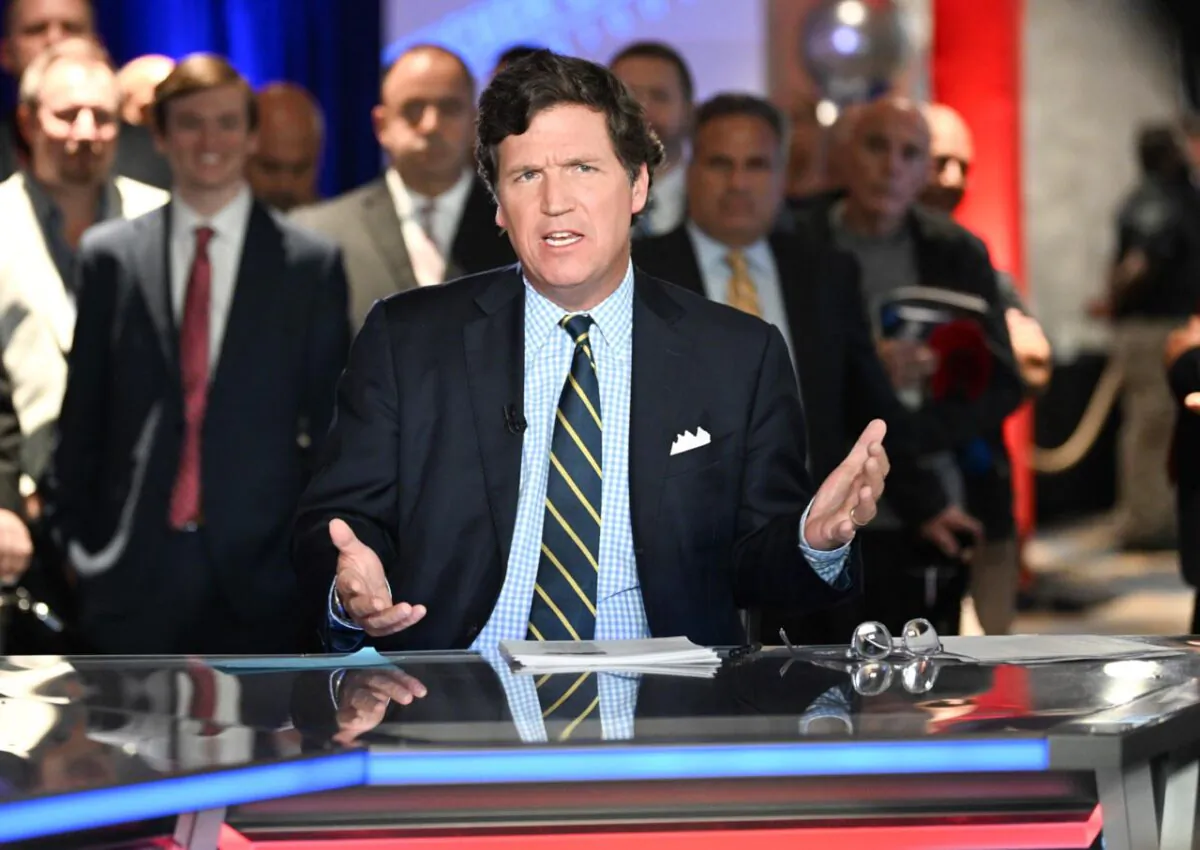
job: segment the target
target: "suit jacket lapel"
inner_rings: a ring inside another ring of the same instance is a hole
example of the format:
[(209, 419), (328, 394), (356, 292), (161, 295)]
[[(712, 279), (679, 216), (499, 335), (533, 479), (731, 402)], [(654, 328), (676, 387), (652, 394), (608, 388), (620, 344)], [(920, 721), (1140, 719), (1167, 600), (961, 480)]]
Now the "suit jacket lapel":
[(414, 288), (417, 284), (403, 237), (401, 223), (395, 211), (395, 206), (385, 180), (379, 178), (371, 192), (363, 198), (364, 213), (362, 218), (367, 232), (383, 258), (394, 287), (371, 293), (370, 301), (384, 298), (396, 292)]
[(139, 229), (139, 243), (134, 257), (137, 267), (136, 280), (141, 289), (150, 319), (154, 326), (169, 373), (178, 379), (178, 345), (171, 293), (172, 272), (170, 259), (171, 211), (173, 205), (169, 204), (137, 220), (136, 225)]
[(685, 226), (681, 226), (670, 233), (663, 236), (658, 249), (662, 250), (669, 258), (672, 275), (669, 282), (682, 287), (699, 295), (707, 297), (703, 276), (698, 260), (695, 246)]
[(516, 268), (501, 276), (476, 299), (483, 315), (463, 328), (469, 390), (483, 464), (488, 498), (503, 563), (507, 563), (516, 519), (522, 456), (522, 438), (509, 432), (505, 426), (505, 411), (510, 404), (523, 411), (524, 368), (524, 287)]
[(483, 222), (494, 222), (495, 210), (487, 190), (482, 182), (477, 179), (472, 182), (471, 190), (464, 205), (448, 257), (444, 276), (444, 280), (452, 280), (467, 273), (467, 266), (463, 260), (479, 250), (486, 240), (496, 240), (495, 231), (484, 232), (481, 226)]
[(271, 313), (275, 284), (285, 279), (284, 252), (280, 234), (267, 211), (258, 202), (254, 202), (249, 217), (233, 292), (217, 362), (210, 389), (210, 406), (236, 377), (240, 369), (253, 362), (253, 348), (259, 336), (262, 317)]
[(675, 326), (685, 312), (659, 282), (638, 272), (635, 279), (629, 461), (631, 511), (636, 556), (647, 548), (655, 528), (666, 466), (676, 430), (701, 424), (683, 421), (684, 407), (688, 400), (686, 388), (691, 385), (691, 342), (682, 335)]
[(819, 366), (823, 362), (821, 324), (822, 318), (827, 316), (816, 282), (822, 280), (822, 270), (817, 267), (821, 260), (817, 252), (807, 251), (798, 244), (799, 237), (793, 234), (775, 233), (769, 240), (776, 266), (795, 358), (795, 364), (803, 399), (804, 388), (821, 379)]

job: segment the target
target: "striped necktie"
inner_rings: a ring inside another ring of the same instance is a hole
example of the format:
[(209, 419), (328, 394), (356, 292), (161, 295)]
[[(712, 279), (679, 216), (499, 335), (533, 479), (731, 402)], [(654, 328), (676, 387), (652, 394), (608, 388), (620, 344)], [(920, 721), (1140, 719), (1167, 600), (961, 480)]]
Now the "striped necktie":
[(571, 367), (559, 401), (552, 438), (540, 556), (528, 627), (530, 640), (592, 640), (595, 628), (602, 485), (601, 462), (602, 433), (599, 386), (589, 335), (594, 319), (584, 315), (568, 315), (559, 322), (576, 343)]
[(587, 740), (599, 740), (603, 738), (599, 702), (598, 682), (594, 672), (543, 675), (536, 680), (536, 687), (548, 741)]

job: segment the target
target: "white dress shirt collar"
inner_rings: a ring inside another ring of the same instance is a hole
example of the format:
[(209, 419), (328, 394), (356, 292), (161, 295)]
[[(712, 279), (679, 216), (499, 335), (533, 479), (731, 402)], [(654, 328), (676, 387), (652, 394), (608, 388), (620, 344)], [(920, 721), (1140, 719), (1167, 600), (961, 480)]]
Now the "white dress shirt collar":
[[(689, 235), (696, 249), (697, 258), (701, 269), (728, 269), (726, 259), (731, 251), (736, 250), (725, 245), (707, 234), (694, 222), (689, 219), (686, 226)], [(769, 243), (765, 237), (740, 250), (746, 259), (752, 274), (774, 274), (774, 265)]]
[[(406, 185), (396, 168), (392, 167), (386, 170), (385, 181), (394, 204), (397, 216), (402, 224), (409, 220), (419, 223), (419, 211), (433, 201), (439, 218), (445, 217), (457, 223), (461, 215), (474, 183), (474, 174), (470, 169), (465, 169), (456, 183), (444, 192), (432, 198), (417, 192)], [(439, 248), (445, 251), (447, 247), (439, 244)]]
[(215, 239), (238, 237), (239, 243), (248, 223), (253, 199), (248, 185), (244, 184), (232, 200), (212, 216), (203, 216), (190, 206), (177, 195), (172, 195), (172, 239), (194, 239), (195, 230), (203, 225), (213, 229)]
[[(631, 261), (617, 289), (594, 308), (583, 313), (592, 317), (595, 328), (604, 342), (606, 349), (619, 356), (627, 349), (632, 332), (632, 323), (634, 284), (634, 269)], [(535, 354), (543, 348), (554, 332), (559, 330), (558, 324), (568, 312), (541, 294), (521, 272), (526, 291), (526, 349), (531, 354)]]

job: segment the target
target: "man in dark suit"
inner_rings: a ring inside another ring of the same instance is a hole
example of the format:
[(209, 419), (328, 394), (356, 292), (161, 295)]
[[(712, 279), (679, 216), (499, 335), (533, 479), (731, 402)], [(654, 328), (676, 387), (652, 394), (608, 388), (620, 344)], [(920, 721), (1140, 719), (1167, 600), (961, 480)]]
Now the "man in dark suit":
[[(1187, 325), (1169, 334), (1165, 355), (1168, 382), (1178, 406), (1171, 450), (1169, 471), (1176, 485), (1176, 504), (1179, 534), (1179, 554), (1181, 571), (1186, 582), (1193, 587), (1200, 587), (1200, 316), (1192, 316)], [(1200, 634), (1200, 596), (1194, 605), (1189, 634)]]
[[(725, 94), (713, 98), (698, 108), (687, 175), (689, 216), (684, 225), (665, 236), (634, 242), (633, 258), (638, 268), (705, 296), (762, 317), (780, 329), (793, 354), (806, 414), (811, 474), (819, 480), (834, 470), (860, 430), (873, 418), (885, 419), (889, 426), (887, 449), (893, 465), (889, 481), (890, 497), (907, 523), (952, 556), (959, 552), (955, 532), (978, 536), (983, 529), (957, 506), (950, 504), (936, 476), (919, 466), (911, 418), (898, 399), (876, 353), (859, 288), (858, 269), (852, 257), (819, 244), (795, 231), (787, 217), (777, 226), (786, 181), (785, 118), (769, 102), (750, 95)], [(826, 643), (847, 641), (856, 623), (852, 617), (788, 616), (783, 611), (764, 611), (761, 639), (776, 639), (782, 625), (794, 642)]]
[[(848, 182), (846, 190), (817, 199), (797, 216), (798, 227), (820, 244), (833, 245), (855, 256), (868, 312), (880, 322), (882, 304), (899, 289), (919, 286), (950, 291), (982, 303), (986, 311), (978, 323), (989, 355), (990, 372), (978, 387), (956, 387), (943, 398), (934, 398), (926, 389), (937, 362), (927, 344), (912, 340), (878, 340), (878, 351), (897, 391), (912, 409), (923, 462), (936, 471), (951, 498), (984, 523), (986, 541), (1011, 539), (1014, 535), (1010, 467), (1002, 432), (1004, 420), (1021, 403), (1023, 390), (1013, 356), (995, 273), (983, 242), (949, 218), (915, 204), (929, 175), (930, 135), (920, 109), (905, 100), (885, 98), (860, 108), (852, 123), (848, 148), (844, 153)], [(960, 565), (936, 564), (889, 498), (879, 522), (864, 537), (866, 614), (897, 629), (910, 617), (926, 615), (942, 630), (956, 630), (968, 572)]]
[(379, 102), (372, 116), (377, 137), (390, 162), (384, 176), (343, 196), (294, 213), (296, 221), (334, 238), (344, 249), (351, 292), (351, 318), (355, 328), (360, 327), (374, 302), (398, 291), (436, 284), (464, 275), (509, 264), (515, 259), (511, 246), (495, 223), (495, 205), (485, 186), (472, 171), (471, 145), (475, 114), (475, 88), (469, 69), (459, 56), (441, 47), (417, 46), (402, 54), (384, 74)]
[(176, 653), (293, 652), (300, 647), (295, 588), (288, 557), (289, 522), (331, 415), (336, 380), (348, 345), (345, 279), (336, 247), (280, 219), (252, 198), (242, 172), (255, 143), (254, 94), (242, 77), (221, 57), (198, 55), (183, 60), (157, 90), (154, 117), (159, 143), (172, 165), (175, 186), (169, 205), (139, 219), (90, 231), (81, 249), (79, 310), (47, 508), (79, 579), (82, 636), (96, 652)]
[(498, 74), (481, 98), (476, 158), (499, 203), (497, 220), (511, 238), (522, 264), (390, 298), (374, 307), (356, 341), (340, 390), (335, 425), (299, 512), (296, 557), (308, 615), (325, 628), (333, 646), (353, 646), (369, 636), (380, 647), (403, 649), (470, 647), (487, 652), (504, 639), (622, 639), (683, 634), (704, 645), (743, 642), (739, 609), (772, 602), (819, 609), (853, 585), (849, 549), (857, 527), (871, 520), (887, 471), (883, 422), (874, 422), (815, 494), (805, 467), (804, 418), (784, 340), (771, 325), (634, 271), (630, 259), (631, 219), (644, 208), (652, 171), (663, 155), (637, 104), (610, 71), (590, 62), (541, 51)]

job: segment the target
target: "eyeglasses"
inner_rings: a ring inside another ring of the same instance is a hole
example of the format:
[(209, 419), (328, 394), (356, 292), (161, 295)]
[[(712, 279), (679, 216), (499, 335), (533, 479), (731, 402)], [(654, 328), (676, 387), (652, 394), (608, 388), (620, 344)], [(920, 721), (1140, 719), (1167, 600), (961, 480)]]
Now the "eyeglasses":
[[(885, 625), (876, 621), (868, 621), (860, 624), (854, 631), (850, 645), (843, 653), (839, 653), (840, 662), (832, 660), (827, 653), (823, 659), (814, 658), (815, 663), (849, 672), (854, 690), (863, 696), (875, 696), (887, 692), (892, 686), (896, 668), (900, 671), (902, 684), (906, 692), (917, 694), (929, 693), (936, 682), (939, 666), (934, 657), (943, 651), (941, 640), (932, 624), (925, 618), (915, 618), (904, 624), (899, 642), (895, 641)], [(780, 637), (793, 656), (786, 666), (790, 665), (800, 651), (790, 641), (785, 630), (781, 628), (779, 632)], [(904, 662), (899, 668), (888, 660), (898, 654)]]
[[(863, 661), (882, 661), (897, 653), (907, 658), (927, 658), (940, 654), (943, 649), (939, 635), (930, 621), (923, 618), (914, 618), (904, 624), (898, 646), (888, 628), (883, 623), (876, 621), (863, 622), (855, 629), (845, 654), (847, 658)], [(798, 651), (788, 637), (785, 630), (781, 628), (778, 633), (786, 647), (794, 654)]]

